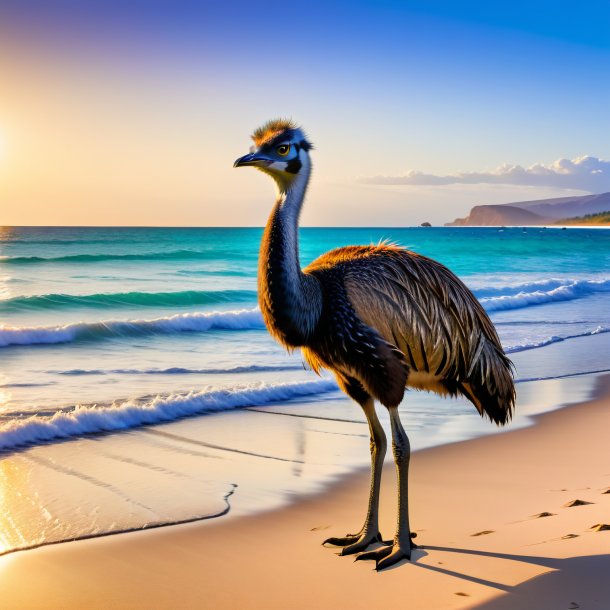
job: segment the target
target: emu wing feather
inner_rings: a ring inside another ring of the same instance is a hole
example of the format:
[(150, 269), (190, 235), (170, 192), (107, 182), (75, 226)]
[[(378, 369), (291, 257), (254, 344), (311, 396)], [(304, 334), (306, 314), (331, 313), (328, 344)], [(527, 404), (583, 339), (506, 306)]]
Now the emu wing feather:
[(514, 402), (514, 389), (511, 373), (511, 363), (505, 355), (494, 327), (486, 313), (469, 289), (448, 269), (434, 260), (395, 246), (379, 245), (375, 246), (352, 246), (331, 251), (312, 263), (305, 271), (315, 274), (323, 281), (324, 271), (332, 271), (334, 278), (339, 273), (342, 277), (346, 295), (359, 319), (367, 326), (377, 331), (386, 342), (397, 347), (404, 355), (411, 369), (406, 385), (445, 394), (464, 394), (478, 409), (500, 424), (510, 418)]

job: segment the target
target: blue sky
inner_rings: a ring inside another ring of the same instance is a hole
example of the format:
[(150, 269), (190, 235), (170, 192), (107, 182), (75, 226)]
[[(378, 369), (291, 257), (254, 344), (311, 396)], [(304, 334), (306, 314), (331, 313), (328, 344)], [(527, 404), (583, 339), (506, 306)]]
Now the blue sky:
[(232, 171), (232, 159), (247, 151), (251, 130), (270, 117), (290, 116), (304, 125), (315, 145), (314, 176), (303, 224), (416, 224), (426, 219), (438, 223), (462, 215), (473, 205), (610, 190), (608, 137), (610, 98), (610, 2), (389, 2), (208, 2), (4, 2), (0, 7), (0, 85), (5, 93), (0, 101), (0, 193), (5, 209), (0, 224), (166, 224), (204, 225), (263, 224), (273, 198), (272, 184), (256, 171)]

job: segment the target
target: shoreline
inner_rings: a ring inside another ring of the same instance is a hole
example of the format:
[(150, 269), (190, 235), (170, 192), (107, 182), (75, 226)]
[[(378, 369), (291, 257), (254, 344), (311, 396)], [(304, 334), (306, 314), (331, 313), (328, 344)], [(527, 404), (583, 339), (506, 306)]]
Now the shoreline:
[[(368, 434), (355, 433), (352, 429), (366, 426), (366, 422), (357, 410), (343, 419), (335, 419), (350, 406), (341, 402), (336, 405), (335, 411), (330, 411), (328, 404), (324, 404), (325, 418), (311, 408), (315, 403), (284, 404), (280, 402), (272, 409), (253, 407), (238, 410), (234, 414), (233, 424), (214, 426), (215, 434), (221, 433), (219, 449), (228, 444), (227, 451), (267, 457), (247, 450), (230, 448), (232, 432), (242, 418), (250, 413), (264, 413), (285, 420), (284, 416), (289, 416), (288, 421), (296, 423), (300, 421), (339, 422), (342, 432), (332, 431), (333, 439), (329, 444), (343, 459), (335, 459), (331, 471), (317, 478), (310, 473), (304, 475), (309, 483), (289, 490), (284, 488), (285, 480), (273, 478), (266, 487), (258, 490), (258, 496), (263, 496), (277, 485), (276, 498), (269, 498), (260, 505), (252, 506), (252, 493), (257, 493), (256, 486), (244, 490), (242, 484), (248, 479), (233, 479), (227, 472), (224, 483), (228, 491), (220, 493), (224, 496), (214, 503), (215, 508), (210, 513), (173, 518), (168, 514), (165, 520), (138, 525), (70, 536), (60, 539), (51, 538), (43, 541), (23, 544), (9, 549), (0, 549), (0, 557), (55, 545), (141, 532), (175, 526), (211, 524), (257, 515), (284, 509), (294, 504), (329, 493), (336, 487), (357, 477), (368, 477), (370, 470), (368, 450), (362, 442), (355, 446), (336, 445), (338, 438), (334, 434), (368, 437)], [(462, 424), (457, 424), (458, 416), (457, 411), (445, 424), (450, 428), (431, 442), (427, 435), (416, 430), (410, 432), (413, 453), (445, 447), (479, 438), (506, 433), (535, 425), (535, 416), (555, 411), (585, 401), (594, 395), (597, 382), (608, 369), (574, 374), (570, 373), (549, 378), (539, 378), (516, 380), (517, 384), (526, 386), (518, 392), (518, 404), (515, 419), (506, 427), (495, 427), (472, 412), (465, 418), (469, 421), (465, 430)], [(133, 442), (119, 436), (114, 438), (111, 432), (84, 437), (86, 442), (104, 441)], [(304, 467), (318, 463), (322, 457), (319, 447), (312, 455), (302, 454), (302, 461), (296, 460)], [(157, 430), (173, 430), (173, 421), (167, 428), (163, 425), (153, 425), (150, 431), (147, 426), (135, 430), (136, 434), (153, 434)], [(267, 431), (274, 443), (291, 428), (278, 428), (276, 423)], [(413, 408), (413, 398), (422, 397), (421, 392), (407, 400), (407, 409), (402, 415), (409, 430), (409, 407)], [(76, 447), (76, 453), (84, 457), (83, 451), (90, 452), (92, 448), (73, 446), (74, 439), (67, 439), (67, 448)], [(200, 472), (209, 474), (213, 464), (207, 462), (199, 466)], [(215, 446), (193, 440), (201, 435), (195, 432), (192, 442), (185, 437), (185, 441), (210, 447)], [(381, 409), (378, 415), (388, 428), (385, 410)], [(391, 450), (386, 456), (386, 467), (392, 468)], [(19, 529), (28, 525), (22, 520), (12, 524)], [(254, 434), (257, 422), (246, 420)], [(10, 513), (17, 505), (6, 503), (5, 509)], [(416, 403), (416, 409), (429, 408), (435, 405), (424, 405)], [(209, 413), (205, 420), (200, 420), (202, 426), (211, 422)], [(45, 445), (41, 445), (38, 456), (45, 455)], [(287, 462), (293, 461), (286, 455), (279, 460)], [(574, 377), (574, 382), (568, 385), (563, 381)], [(162, 466), (163, 458), (157, 455), (157, 462)], [(218, 423), (225, 422), (220, 413)], [(76, 502), (77, 498), (73, 495), (69, 501)], [(556, 402), (559, 394), (563, 397), (562, 401)], [(423, 394), (429, 399), (434, 397), (430, 394)], [(184, 423), (189, 427), (189, 416)], [(290, 442), (299, 442), (295, 436)], [(253, 465), (245, 463), (246, 470)], [(241, 499), (245, 490), (246, 500)], [(204, 506), (199, 498), (200, 507)], [(553, 397), (550, 401), (547, 394)]]
[[(610, 596), (610, 589), (601, 575), (610, 568), (607, 531), (589, 532), (590, 526), (608, 521), (610, 495), (601, 492), (610, 485), (610, 459), (600, 460), (607, 452), (606, 432), (610, 423), (610, 375), (598, 376), (596, 397), (584, 403), (567, 405), (533, 417), (533, 425), (417, 451), (413, 455), (411, 474), (411, 519), (422, 549), (414, 552), (414, 561), (376, 575), (369, 564), (355, 564), (318, 545), (326, 537), (358, 529), (364, 512), (368, 483), (368, 472), (351, 473), (319, 494), (297, 498), (295, 502), (270, 512), (86, 540), (10, 553), (0, 558), (1, 595), (7, 608), (43, 607), (50, 600), (61, 608), (144, 607), (284, 608), (375, 607), (403, 600), (425, 608), (505, 607), (568, 608), (571, 603), (602, 608)], [(393, 464), (384, 466), (381, 514), (382, 533), (391, 536), (395, 507)], [(564, 508), (565, 503), (578, 498), (593, 504)], [(532, 518), (547, 511), (553, 516)], [(37, 587), (27, 587), (35, 576)], [(493, 471), (481, 470), (481, 463)]]

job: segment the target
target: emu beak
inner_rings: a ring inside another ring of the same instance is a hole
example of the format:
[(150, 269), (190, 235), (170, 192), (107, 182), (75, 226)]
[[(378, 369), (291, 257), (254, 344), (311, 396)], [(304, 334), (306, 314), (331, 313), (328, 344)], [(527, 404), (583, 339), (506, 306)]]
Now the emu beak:
[(254, 166), (258, 167), (262, 167), (270, 165), (273, 161), (257, 153), (250, 153), (239, 158), (235, 161), (233, 167)]

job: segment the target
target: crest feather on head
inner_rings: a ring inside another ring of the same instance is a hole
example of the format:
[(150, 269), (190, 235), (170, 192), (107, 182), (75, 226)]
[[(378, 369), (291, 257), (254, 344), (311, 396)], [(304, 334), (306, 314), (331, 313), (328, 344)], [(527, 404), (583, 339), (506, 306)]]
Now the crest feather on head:
[(274, 119), (269, 121), (254, 131), (251, 137), (257, 147), (277, 137), (281, 133), (287, 130), (293, 130), (298, 129), (298, 125), (290, 119)]

